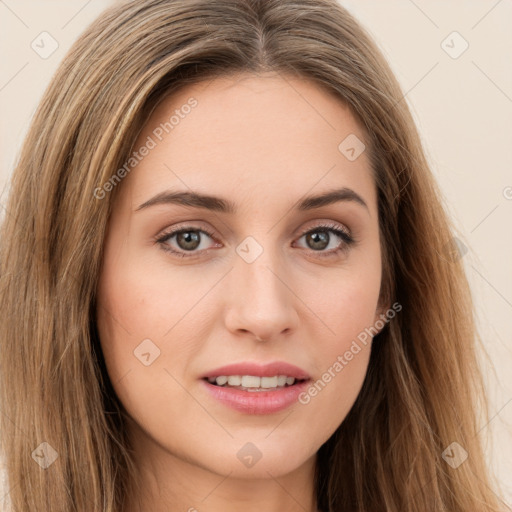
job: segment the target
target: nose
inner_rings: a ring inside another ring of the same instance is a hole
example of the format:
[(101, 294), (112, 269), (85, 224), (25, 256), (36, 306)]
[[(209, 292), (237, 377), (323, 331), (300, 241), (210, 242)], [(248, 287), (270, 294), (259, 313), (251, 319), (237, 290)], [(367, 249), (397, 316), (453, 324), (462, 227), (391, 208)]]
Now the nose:
[(271, 341), (285, 335), (289, 335), (297, 329), (299, 318), (296, 307), (298, 299), (293, 290), (290, 274), (283, 269), (283, 263), (279, 255), (265, 249), (262, 254), (254, 261), (249, 263), (235, 253), (233, 270), (229, 274), (229, 281), (225, 305), (226, 305), (225, 320), (226, 328), (237, 336), (245, 336), (261, 341)]

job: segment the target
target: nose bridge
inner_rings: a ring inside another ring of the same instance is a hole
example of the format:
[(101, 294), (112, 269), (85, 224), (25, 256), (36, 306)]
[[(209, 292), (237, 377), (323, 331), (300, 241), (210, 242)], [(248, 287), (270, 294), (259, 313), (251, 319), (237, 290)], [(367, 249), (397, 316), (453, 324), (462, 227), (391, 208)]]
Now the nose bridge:
[[(276, 248), (271, 247), (269, 240), (273, 237), (267, 236), (265, 242), (265, 246), (252, 237), (247, 237), (236, 249), (237, 255), (234, 266), (234, 278), (242, 287), (252, 294), (250, 302), (259, 306), (263, 306), (267, 303), (272, 302), (281, 302), (289, 300), (286, 288), (278, 277), (283, 267), (279, 252)], [(264, 298), (262, 305), (257, 303)]]
[(272, 235), (267, 235), (261, 242), (253, 237), (248, 237), (237, 246), (233, 270), (230, 274), (231, 284), (231, 298), (229, 302), (229, 328), (234, 329), (241, 329), (245, 331), (251, 331), (260, 338), (268, 338), (279, 334), (284, 330), (294, 328), (297, 321), (294, 305), (294, 296), (286, 282), (289, 278), (289, 272), (284, 271), (285, 267), (279, 248), (271, 246)]

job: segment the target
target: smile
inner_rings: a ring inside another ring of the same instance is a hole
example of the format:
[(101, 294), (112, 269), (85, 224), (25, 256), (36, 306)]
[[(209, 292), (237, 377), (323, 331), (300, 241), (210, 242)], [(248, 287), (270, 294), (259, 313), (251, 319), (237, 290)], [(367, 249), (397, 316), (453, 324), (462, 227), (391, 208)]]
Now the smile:
[(297, 379), (296, 378), (284, 375), (279, 375), (267, 377), (262, 377), (250, 375), (235, 375), (227, 376), (224, 375), (216, 377), (210, 377), (207, 379), (209, 383), (223, 387), (227, 387), (249, 391), (256, 391), (276, 389), (282, 389), (294, 385)]

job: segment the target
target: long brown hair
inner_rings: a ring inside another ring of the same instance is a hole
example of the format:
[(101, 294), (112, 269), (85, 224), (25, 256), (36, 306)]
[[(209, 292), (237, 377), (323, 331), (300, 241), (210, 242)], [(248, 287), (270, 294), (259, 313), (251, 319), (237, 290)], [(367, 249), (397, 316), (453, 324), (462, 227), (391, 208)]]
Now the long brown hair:
[[(452, 232), (402, 91), (375, 43), (353, 17), (334, 0), (137, 0), (114, 6), (103, 13), (75, 43), (60, 66), (40, 104), (16, 165), (1, 233), (0, 273), (1, 446), (6, 466), (13, 511), (91, 512), (122, 512), (125, 493), (137, 475), (124, 428), (124, 410), (115, 395), (105, 369), (95, 323), (96, 293), (104, 237), (112, 202), (122, 183), (99, 199), (97, 192), (126, 161), (139, 131), (158, 102), (177, 88), (227, 73), (271, 71), (312, 80), (347, 104), (364, 128), (377, 186), (383, 259), (382, 303), (398, 302), (403, 309), (374, 340), (368, 372), (362, 390), (346, 419), (319, 451), (316, 476), (317, 505), (322, 511), (395, 512), (487, 512), (500, 510), (501, 502), (492, 491), (480, 446), (478, 412), (487, 410), (476, 355), (476, 337), (470, 293), (460, 260), (449, 249)], [(470, 455), (458, 468), (449, 466), (441, 454), (455, 442)]]

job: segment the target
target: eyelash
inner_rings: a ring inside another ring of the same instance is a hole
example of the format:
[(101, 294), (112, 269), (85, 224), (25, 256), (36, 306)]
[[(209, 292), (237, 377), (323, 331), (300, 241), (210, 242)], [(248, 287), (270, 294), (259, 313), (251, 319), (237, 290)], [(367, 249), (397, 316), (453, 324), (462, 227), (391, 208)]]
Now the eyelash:
[[(338, 225), (330, 223), (323, 223), (300, 234), (299, 239), (305, 236), (305, 235), (319, 231), (327, 231), (333, 233), (342, 240), (340, 246), (335, 249), (328, 251), (315, 251), (310, 249), (311, 252), (315, 253), (321, 257), (332, 257), (337, 255), (341, 252), (346, 252), (356, 241), (349, 233), (339, 228)], [(202, 252), (206, 252), (210, 249), (205, 249), (202, 251), (183, 252), (172, 249), (166, 243), (175, 235), (186, 232), (198, 232), (206, 234), (214, 240), (215, 234), (210, 230), (203, 228), (200, 229), (193, 226), (187, 226), (185, 227), (172, 230), (164, 233), (155, 240), (161, 247), (165, 251), (177, 257), (195, 257)]]

